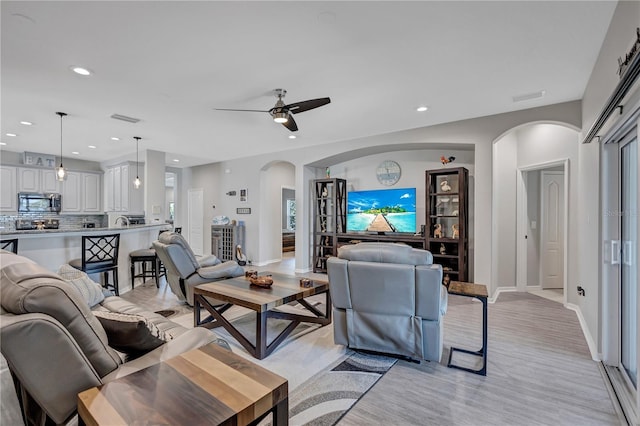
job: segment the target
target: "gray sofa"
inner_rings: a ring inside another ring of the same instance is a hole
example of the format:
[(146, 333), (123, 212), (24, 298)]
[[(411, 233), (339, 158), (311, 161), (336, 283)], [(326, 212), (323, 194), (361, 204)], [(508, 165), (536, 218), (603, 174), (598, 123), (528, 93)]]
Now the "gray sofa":
[(166, 270), (166, 278), (174, 294), (182, 301), (193, 307), (193, 287), (201, 284), (244, 275), (244, 269), (234, 261), (223, 262), (214, 255), (206, 256), (198, 260), (187, 242), (181, 234), (173, 232), (163, 232), (157, 240), (152, 243), (158, 257), (164, 265)]
[[(202, 328), (187, 329), (157, 314), (145, 310), (116, 296), (107, 297), (91, 309), (83, 294), (72, 284), (28, 259), (6, 251), (0, 251), (0, 348), (14, 379), (27, 424), (63, 424), (73, 418), (77, 409), (77, 393), (102, 384), (212, 342), (217, 342), (225, 346), (212, 331)], [(144, 353), (136, 353), (136, 358), (128, 362), (128, 357), (110, 347), (111, 338), (96, 315), (105, 316), (104, 312), (117, 313), (114, 315), (135, 314), (145, 318), (145, 323), (163, 339), (156, 348)]]
[(334, 337), (335, 343), (358, 349), (405, 356), (417, 360), (439, 361), (442, 355), (443, 343), (443, 317), (446, 312), (448, 293), (442, 283), (443, 274), (441, 265), (433, 264), (433, 257), (429, 251), (416, 249), (404, 244), (384, 243), (361, 243), (339, 247), (337, 257), (328, 258), (327, 267), (333, 311)]

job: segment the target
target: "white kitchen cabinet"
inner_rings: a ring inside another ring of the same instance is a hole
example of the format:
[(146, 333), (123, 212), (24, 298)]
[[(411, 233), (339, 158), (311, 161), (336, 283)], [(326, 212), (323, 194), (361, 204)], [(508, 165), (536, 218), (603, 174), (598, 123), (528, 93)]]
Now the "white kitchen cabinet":
[(81, 172), (67, 171), (67, 180), (63, 182), (61, 191), (62, 197), (62, 213), (96, 213), (101, 212), (101, 198), (102, 190), (100, 173)]
[(78, 172), (67, 171), (67, 179), (62, 184), (62, 188), (61, 192), (62, 196), (62, 209), (61, 213), (80, 213), (82, 209), (81, 199), (82, 195), (82, 173)]
[(17, 171), (16, 167), (6, 166), (0, 166), (0, 211), (17, 211), (17, 192), (18, 194), (17, 185)]
[(40, 192), (40, 170), (33, 168), (23, 168), (21, 167), (17, 169), (18, 171), (18, 192)]
[(82, 173), (82, 211), (86, 213), (96, 213), (101, 211), (101, 180), (99, 174), (89, 173)]
[(59, 193), (61, 186), (61, 182), (57, 180), (57, 174), (55, 169), (40, 169), (40, 192), (49, 193)]
[(105, 184), (106, 204), (106, 211), (119, 212), (130, 214), (144, 214), (144, 187), (136, 189), (133, 184), (133, 180), (136, 172), (143, 173), (143, 167), (136, 168), (136, 163), (124, 163), (116, 166), (109, 167), (106, 172)]
[(61, 192), (61, 187), (60, 182), (57, 180), (56, 169), (43, 169), (24, 167), (17, 167), (17, 180), (18, 192), (56, 193)]

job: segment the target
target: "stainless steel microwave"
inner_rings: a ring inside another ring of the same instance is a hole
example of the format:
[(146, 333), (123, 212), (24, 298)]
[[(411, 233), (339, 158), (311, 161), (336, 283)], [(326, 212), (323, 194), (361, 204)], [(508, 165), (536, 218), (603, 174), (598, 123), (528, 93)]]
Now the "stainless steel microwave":
[(18, 212), (61, 212), (61, 194), (57, 193), (30, 193), (22, 192), (18, 194)]

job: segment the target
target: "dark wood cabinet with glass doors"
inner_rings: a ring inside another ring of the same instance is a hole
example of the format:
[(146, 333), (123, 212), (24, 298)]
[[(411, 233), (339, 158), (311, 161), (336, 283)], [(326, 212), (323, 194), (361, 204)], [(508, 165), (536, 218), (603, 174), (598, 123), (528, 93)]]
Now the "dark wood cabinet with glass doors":
[(346, 206), (347, 198), (346, 179), (328, 178), (326, 179), (318, 179), (313, 182), (314, 188), (313, 192), (314, 212), (313, 237), (313, 271), (326, 273), (326, 262), (328, 257), (337, 255), (338, 243), (338, 236), (346, 232)]
[(426, 241), (427, 249), (433, 254), (434, 262), (443, 266), (443, 284), (448, 285), (450, 281), (468, 281), (468, 171), (465, 167), (431, 170), (426, 170), (426, 200), (427, 206), (426, 223)]

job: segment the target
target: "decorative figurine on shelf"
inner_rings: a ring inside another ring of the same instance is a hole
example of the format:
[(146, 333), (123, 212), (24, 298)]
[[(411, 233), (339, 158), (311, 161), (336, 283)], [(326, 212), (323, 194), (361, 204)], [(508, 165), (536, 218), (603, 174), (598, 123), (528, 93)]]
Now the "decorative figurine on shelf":
[(441, 243), (440, 249), (439, 250), (441, 255), (445, 255), (446, 253), (446, 248), (444, 244), (445, 243)]
[(330, 168), (328, 167), (326, 167), (326, 178), (330, 178)]
[(458, 210), (454, 210), (451, 214), (453, 216), (457, 216), (459, 215), (459, 211)]
[(328, 195), (328, 190), (326, 186), (324, 186), (322, 190), (322, 194), (321, 192), (322, 197), (327, 197)]
[(458, 224), (453, 224), (452, 227), (452, 238), (456, 238), (455, 239), (459, 238), (459, 228)]
[(435, 226), (433, 237), (434, 238), (443, 238), (442, 229), (442, 225), (438, 223), (437, 223), (433, 226)]
[(247, 258), (245, 254), (243, 254), (242, 250), (241, 245), (237, 245), (236, 250), (236, 256), (237, 262), (239, 266), (245, 266), (247, 262)]
[(448, 288), (451, 280), (449, 275), (447, 274), (446, 273), (444, 277), (443, 276), (443, 280), (442, 282), (444, 286)]
[(452, 189), (447, 180), (443, 180), (440, 184), (441, 188), (441, 192), (450, 192)]
[(455, 159), (455, 157), (453, 156), (446, 157), (441, 155), (440, 160), (443, 165), (445, 165), (454, 161)]

